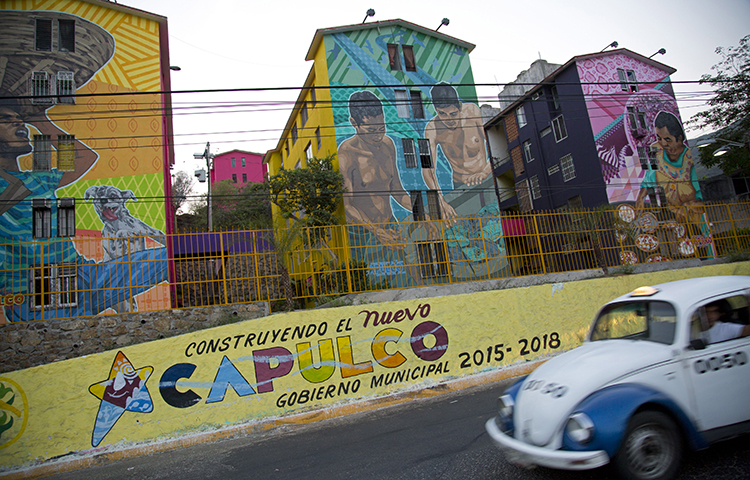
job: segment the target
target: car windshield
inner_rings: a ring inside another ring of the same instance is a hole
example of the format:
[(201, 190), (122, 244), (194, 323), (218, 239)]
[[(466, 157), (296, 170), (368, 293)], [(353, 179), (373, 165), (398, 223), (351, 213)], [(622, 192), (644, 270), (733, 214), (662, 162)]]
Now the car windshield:
[(602, 310), (593, 326), (590, 337), (591, 341), (611, 339), (620, 339), (643, 340), (666, 344), (672, 344), (674, 339), (677, 318), (673, 306), (669, 303), (658, 301), (640, 301), (608, 305)]

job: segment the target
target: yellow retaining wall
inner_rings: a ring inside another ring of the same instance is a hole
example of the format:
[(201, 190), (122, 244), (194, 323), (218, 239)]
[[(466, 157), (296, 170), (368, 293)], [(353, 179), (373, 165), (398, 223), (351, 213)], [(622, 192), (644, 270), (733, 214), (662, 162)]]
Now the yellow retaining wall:
[(750, 274), (750, 262), (746, 262), (452, 296), (280, 314), (0, 375), (0, 466), (5, 470), (73, 452), (111, 450), (256, 421), (261, 419), (388, 395), (395, 392), (426, 387), (462, 377), (517, 365), (578, 346), (600, 304), (640, 286), (686, 278), (715, 275)]

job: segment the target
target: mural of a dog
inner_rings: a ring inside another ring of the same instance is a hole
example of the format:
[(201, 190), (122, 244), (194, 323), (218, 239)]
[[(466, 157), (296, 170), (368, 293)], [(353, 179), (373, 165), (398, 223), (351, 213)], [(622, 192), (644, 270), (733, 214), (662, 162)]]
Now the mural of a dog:
[[(84, 200), (92, 200), (96, 212), (103, 224), (102, 233), (102, 245), (104, 252), (103, 262), (110, 261), (126, 255), (147, 249), (146, 242), (148, 238), (162, 245), (166, 246), (166, 239), (163, 232), (147, 224), (130, 213), (126, 205), (127, 200), (139, 201), (131, 190), (124, 190), (108, 185), (98, 185), (87, 188), (84, 195)], [(130, 312), (132, 303), (133, 311), (137, 311), (137, 304), (131, 300), (121, 302), (113, 307), (116, 312)]]

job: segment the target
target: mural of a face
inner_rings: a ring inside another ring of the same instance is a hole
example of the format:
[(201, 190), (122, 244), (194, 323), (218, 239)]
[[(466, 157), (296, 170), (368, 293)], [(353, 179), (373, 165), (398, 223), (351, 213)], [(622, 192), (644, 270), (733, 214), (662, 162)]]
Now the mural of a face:
[(456, 106), (450, 105), (452, 106), (436, 107), (437, 115), (440, 120), (444, 126), (452, 130), (456, 129), (459, 125), (460, 117), (460, 109)]
[(32, 150), (29, 140), (29, 131), (24, 121), (19, 113), (7, 107), (0, 107), (0, 156), (16, 157), (30, 153)]
[(670, 160), (676, 161), (685, 148), (684, 144), (684, 140), (682, 136), (676, 137), (670, 133), (667, 127), (661, 127), (656, 129), (659, 144), (667, 154)]
[(386, 128), (383, 115), (379, 115), (372, 117), (365, 116), (358, 125), (353, 118), (351, 120), (352, 124), (363, 142), (374, 147), (382, 142), (386, 132)]

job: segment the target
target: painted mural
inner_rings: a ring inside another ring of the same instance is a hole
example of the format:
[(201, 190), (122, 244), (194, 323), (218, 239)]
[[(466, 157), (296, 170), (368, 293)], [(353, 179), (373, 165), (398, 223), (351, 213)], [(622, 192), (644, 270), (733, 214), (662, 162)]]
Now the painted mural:
[[(165, 238), (165, 214), (163, 204), (155, 201), (131, 213), (124, 202), (164, 195), (162, 132), (159, 97), (96, 97), (29, 99), (29, 95), (45, 91), (59, 96), (65, 88), (79, 93), (115, 93), (146, 89), (159, 90), (158, 24), (142, 21), (89, 4), (61, 2), (59, 11), (3, 11), (0, 17), (2, 70), (0, 74), (0, 212), (0, 292), (4, 304), (1, 321), (12, 322), (99, 314), (106, 311), (122, 312), (137, 310), (140, 301), (153, 308), (169, 306)], [(38, 18), (49, 23), (50, 45), (39, 50), (36, 36)], [(56, 31), (71, 24), (73, 43), (62, 46), (62, 35)], [(135, 45), (124, 37), (142, 36), (149, 46)], [(108, 30), (83, 17), (106, 18)], [(129, 73), (134, 62), (151, 74)], [(143, 53), (137, 61), (133, 53)], [(56, 7), (45, 3), (43, 9)]]
[[(287, 313), (246, 321), (0, 375), (0, 475), (12, 469), (75, 453), (67, 460), (135, 446), (142, 454), (166, 440), (274, 421), (285, 423), (351, 413), (360, 409), (352, 403), (372, 399), (379, 407), (388, 401), (378, 400), (398, 392), (411, 392), (479, 374), (489, 374), (485, 382), (522, 374), (535, 367), (533, 362), (580, 345), (592, 317), (604, 299), (614, 298), (641, 285), (709, 275), (748, 274), (750, 262), (694, 268), (449, 296)], [(315, 414), (296, 420), (286, 416), (325, 409), (325, 414)], [(446, 385), (433, 391), (450, 391), (452, 386)]]
[(698, 249), (702, 258), (713, 258), (713, 244), (691, 153), (688, 147), (677, 104), (666, 72), (624, 54), (614, 54), (579, 61), (577, 67), (588, 109), (609, 203), (618, 207), (617, 236), (623, 246), (621, 261), (627, 264), (646, 261), (662, 261), (695, 256)]
[[(344, 203), (353, 255), (357, 260), (366, 262), (375, 278), (386, 277), (392, 286), (415, 286), (446, 281), (447, 277), (467, 278), (491, 274), (506, 266), (500, 220), (468, 220), (467, 217), (492, 216), (499, 213), (479, 107), (470, 100), (476, 98), (468, 54), (465, 48), (397, 26), (392, 27), (333, 34), (325, 38), (330, 85), (351, 87), (331, 90), (340, 168), (348, 191)], [(451, 220), (432, 225), (429, 220)]]

